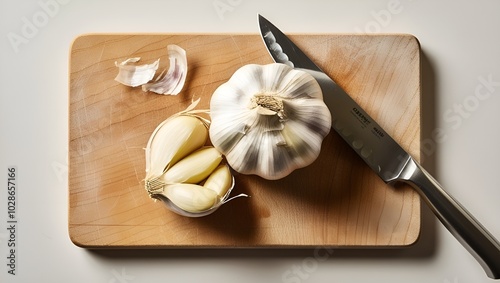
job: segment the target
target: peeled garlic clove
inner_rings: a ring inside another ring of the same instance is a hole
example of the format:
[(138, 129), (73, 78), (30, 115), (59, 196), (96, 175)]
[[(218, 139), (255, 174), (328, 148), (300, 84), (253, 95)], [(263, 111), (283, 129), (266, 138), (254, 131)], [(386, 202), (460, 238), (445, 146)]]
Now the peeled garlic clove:
[(199, 183), (208, 177), (220, 163), (222, 160), (222, 155), (218, 150), (213, 147), (205, 147), (192, 153), (181, 160), (169, 169), (166, 172), (161, 178), (165, 184), (186, 183), (194, 184)]
[(198, 185), (192, 184), (170, 184), (165, 186), (162, 194), (176, 206), (184, 211), (192, 213), (198, 213), (203, 212), (212, 208), (216, 206), (220, 201), (220, 199), (216, 192)]
[(135, 87), (146, 83), (152, 79), (159, 65), (159, 59), (152, 63), (153, 64), (137, 65), (130, 64), (140, 61), (140, 57), (133, 57), (135, 58), (130, 58), (120, 63), (115, 62), (115, 66), (119, 68), (119, 72), (115, 78), (115, 80), (123, 84), (128, 86)]
[(146, 148), (146, 180), (161, 176), (167, 169), (189, 154), (200, 148), (206, 143), (208, 136), (208, 130), (202, 121), (196, 117), (185, 115), (180, 115), (168, 118), (157, 127), (151, 136)]
[(232, 185), (233, 180), (232, 175), (227, 165), (222, 164), (217, 167), (211, 174), (205, 182), (203, 186), (208, 189), (215, 191), (220, 198), (224, 197)]
[(163, 71), (155, 80), (154, 82), (147, 83), (142, 86), (143, 91), (151, 91), (159, 94), (172, 95), (177, 95), (182, 89), (184, 85), (186, 78), (188, 69), (186, 53), (184, 49), (176, 45), (168, 45), (167, 48), (170, 63), (169, 68), (167, 72)]

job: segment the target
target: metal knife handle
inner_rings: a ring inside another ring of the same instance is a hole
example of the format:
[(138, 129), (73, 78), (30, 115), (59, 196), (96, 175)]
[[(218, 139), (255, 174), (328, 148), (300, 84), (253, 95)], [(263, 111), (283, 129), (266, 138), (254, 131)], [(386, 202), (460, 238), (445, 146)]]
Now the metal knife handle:
[(476, 259), (484, 269), (489, 277), (495, 279), (500, 279), (500, 243), (459, 203), (443, 189), (439, 183), (419, 164), (410, 158), (407, 164), (401, 173), (398, 179), (409, 184), (416, 189), (442, 223)]

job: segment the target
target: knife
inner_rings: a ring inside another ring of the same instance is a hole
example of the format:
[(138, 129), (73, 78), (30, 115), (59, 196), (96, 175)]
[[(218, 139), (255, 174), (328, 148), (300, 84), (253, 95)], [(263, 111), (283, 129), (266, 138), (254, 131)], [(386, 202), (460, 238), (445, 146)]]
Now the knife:
[(391, 185), (398, 182), (402, 182), (412, 185), (443, 224), (476, 259), (481, 265), (489, 277), (495, 279), (500, 279), (500, 244), (465, 208), (443, 189), (439, 183), (413, 158), (380, 126), (340, 87), (311, 60), (284, 34), (265, 18), (259, 15), (259, 26), (262, 38), (272, 58), (278, 63), (282, 63), (311, 74), (318, 82), (323, 92), (323, 98), (332, 115), (332, 127), (358, 154), (375, 173), (385, 182)]

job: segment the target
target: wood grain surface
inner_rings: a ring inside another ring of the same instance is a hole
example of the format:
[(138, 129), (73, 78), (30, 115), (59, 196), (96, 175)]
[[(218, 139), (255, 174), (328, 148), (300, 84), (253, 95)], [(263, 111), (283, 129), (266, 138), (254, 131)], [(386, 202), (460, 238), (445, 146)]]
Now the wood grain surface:
[[(175, 34), (113, 35), (82, 35), (75, 40), (70, 52), (69, 133), (69, 236), (76, 245), (88, 248), (161, 248), (184, 247), (304, 247), (323, 246), (346, 247), (401, 247), (410, 245), (417, 240), (420, 230), (420, 200), (418, 194), (406, 186), (391, 187), (383, 183), (343, 141), (333, 130), (324, 141), (320, 156), (313, 164), (277, 181), (268, 181), (255, 176), (235, 175), (236, 185), (233, 194), (245, 193), (252, 197), (236, 199), (224, 205), (212, 215), (200, 218), (187, 218), (175, 214), (150, 198), (144, 188), (145, 163), (144, 148), (152, 132), (159, 123), (171, 115), (186, 108), (195, 99), (201, 98), (198, 109), (208, 109), (211, 93), (240, 67), (248, 63), (264, 64), (273, 63), (258, 35), (199, 34)], [(420, 51), (418, 41), (410, 35), (382, 35), (315, 34), (291, 36), (292, 40), (340, 85), (407, 150), (418, 160), (420, 153)], [(132, 57), (140, 57), (145, 64), (160, 58), (160, 70), (168, 66), (166, 47), (175, 43), (187, 51), (189, 71), (185, 87), (178, 96), (163, 96), (124, 86), (113, 80), (118, 71), (113, 63)]]

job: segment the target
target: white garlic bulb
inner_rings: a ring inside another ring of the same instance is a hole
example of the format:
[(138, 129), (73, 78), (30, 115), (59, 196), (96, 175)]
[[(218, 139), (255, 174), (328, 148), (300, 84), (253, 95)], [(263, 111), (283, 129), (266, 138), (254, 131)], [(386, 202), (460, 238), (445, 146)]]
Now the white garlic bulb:
[(315, 79), (309, 74), (303, 71), (296, 70), (284, 64), (275, 63), (266, 65), (249, 64), (238, 69), (228, 81), (217, 88), (212, 96), (210, 104), (211, 125), (209, 131), (210, 140), (214, 146), (225, 155), (227, 161), (234, 170), (243, 174), (255, 174), (267, 179), (279, 179), (286, 176), (296, 169), (304, 167), (312, 163), (318, 157), (323, 139), (329, 133), (331, 125), (331, 115), (323, 100), (321, 88)]

